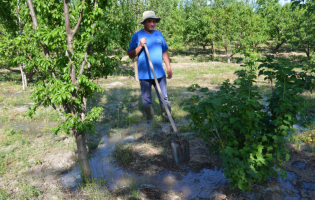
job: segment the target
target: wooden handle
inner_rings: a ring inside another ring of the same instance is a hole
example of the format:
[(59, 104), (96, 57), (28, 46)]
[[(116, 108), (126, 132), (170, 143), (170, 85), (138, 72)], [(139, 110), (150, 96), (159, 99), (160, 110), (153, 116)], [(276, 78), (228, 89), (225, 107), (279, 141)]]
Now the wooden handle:
[(134, 59), (133, 57), (134, 68), (135, 74), (135, 79), (138, 83), (139, 82), (138, 73), (138, 60), (137, 55)]
[(180, 145), (182, 145), (182, 141), (178, 133), (177, 129), (173, 120), (171, 114), (163, 97), (162, 94), (159, 84), (156, 77), (153, 65), (150, 58), (149, 52), (147, 48), (146, 44), (144, 44), (145, 50), (146, 53), (148, 58), (151, 70), (153, 74), (157, 89), (158, 89), (159, 94), (164, 106), (169, 119), (171, 123), (172, 127), (178, 138)]

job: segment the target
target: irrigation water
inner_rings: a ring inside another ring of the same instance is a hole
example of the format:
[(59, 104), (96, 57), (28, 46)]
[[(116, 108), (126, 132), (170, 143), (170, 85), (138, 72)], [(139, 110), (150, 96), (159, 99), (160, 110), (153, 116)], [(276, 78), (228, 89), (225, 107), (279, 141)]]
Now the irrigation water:
[[(94, 178), (101, 178), (106, 180), (108, 188), (111, 190), (128, 186), (135, 183), (138, 185), (146, 187), (156, 187), (166, 192), (170, 190), (181, 193), (188, 199), (202, 198), (211, 199), (219, 195), (232, 195), (241, 196), (247, 199), (283, 199), (287, 200), (300, 199), (315, 199), (315, 179), (309, 178), (304, 178), (315, 171), (315, 167), (306, 162), (297, 160), (290, 164), (292, 170), (287, 172), (287, 178), (272, 178), (261, 184), (254, 185), (250, 193), (243, 192), (238, 189), (233, 190), (229, 189), (229, 180), (225, 178), (222, 169), (203, 169), (198, 172), (190, 170), (184, 172), (172, 171), (163, 171), (162, 173), (151, 175), (139, 175), (128, 172), (122, 168), (116, 166), (111, 157), (111, 153), (117, 143), (135, 139), (131, 136), (122, 136), (119, 134), (114, 134), (110, 136), (104, 136), (99, 146), (91, 156), (90, 164)], [(70, 171), (61, 177), (61, 182), (67, 187), (71, 187), (75, 189), (80, 181), (80, 172), (79, 167), (75, 167), (72, 171)]]

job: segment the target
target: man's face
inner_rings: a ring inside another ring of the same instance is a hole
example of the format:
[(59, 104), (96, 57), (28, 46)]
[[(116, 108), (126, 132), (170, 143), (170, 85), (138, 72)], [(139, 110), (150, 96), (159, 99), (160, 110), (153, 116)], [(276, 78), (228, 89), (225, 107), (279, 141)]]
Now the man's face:
[(147, 19), (143, 22), (144, 28), (147, 32), (153, 32), (155, 28), (157, 21), (156, 23), (156, 19), (149, 18)]

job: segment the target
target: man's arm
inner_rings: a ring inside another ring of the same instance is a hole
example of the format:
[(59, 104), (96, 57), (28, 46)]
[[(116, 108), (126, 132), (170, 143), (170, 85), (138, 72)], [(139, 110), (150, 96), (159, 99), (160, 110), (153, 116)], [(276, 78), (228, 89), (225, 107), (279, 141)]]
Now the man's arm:
[(145, 38), (141, 38), (140, 41), (140, 45), (134, 49), (128, 52), (127, 53), (130, 59), (131, 57), (131, 59), (137, 56), (142, 49), (144, 45), (145, 43), (146, 45), (146, 38), (144, 37)]
[(162, 56), (167, 68), (167, 71), (168, 77), (166, 78), (171, 79), (172, 77), (172, 72), (170, 64), (169, 54), (168, 51), (166, 51), (162, 53)]

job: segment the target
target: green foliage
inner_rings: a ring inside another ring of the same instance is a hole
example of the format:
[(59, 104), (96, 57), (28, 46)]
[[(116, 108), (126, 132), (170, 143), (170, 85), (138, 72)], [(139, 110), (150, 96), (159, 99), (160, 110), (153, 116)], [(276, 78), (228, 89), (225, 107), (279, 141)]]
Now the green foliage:
[[(70, 129), (75, 127), (80, 131), (84, 132), (89, 129), (93, 130), (93, 119), (97, 118), (101, 112), (101, 108), (94, 108), (89, 112), (85, 114), (85, 119), (81, 118), (86, 109), (86, 100), (90, 98), (97, 92), (103, 91), (97, 84), (92, 81), (94, 79), (107, 76), (112, 74), (118, 61), (116, 57), (109, 57), (111, 49), (104, 50), (108, 45), (117, 41), (121, 41), (120, 35), (114, 33), (119, 31), (121, 24), (119, 21), (113, 22), (108, 17), (108, 2), (104, 1), (98, 3), (97, 7), (93, 8), (93, 2), (70, 4), (69, 9), (70, 15), (70, 24), (76, 24), (77, 20), (75, 16), (79, 16), (79, 12), (83, 9), (83, 17), (79, 28), (72, 41), (74, 48), (73, 54), (68, 48), (69, 46), (66, 39), (67, 35), (65, 31), (64, 12), (64, 6), (58, 2), (41, 0), (33, 2), (36, 16), (38, 23), (38, 27), (34, 30), (32, 21), (29, 14), (29, 9), (25, 4), (20, 6), (20, 12), (19, 14), (24, 25), (22, 34), (12, 38), (7, 38), (6, 42), (2, 45), (9, 50), (3, 52), (5, 57), (13, 57), (8, 63), (12, 66), (24, 63), (26, 71), (35, 71), (37, 77), (41, 77), (36, 82), (37, 86), (32, 95), (35, 105), (31, 106), (28, 113), (32, 117), (41, 104), (46, 107), (51, 106), (57, 110), (61, 116), (65, 117), (65, 122), (56, 128), (55, 133), (63, 128), (65, 132), (69, 133)], [(76, 83), (73, 82), (74, 78), (70, 76), (70, 65), (74, 66)], [(8, 54), (14, 50), (20, 52), (20, 56)], [(66, 55), (66, 51), (72, 54), (70, 59)], [(83, 73), (81, 69), (83, 65)], [(87, 55), (85, 59), (85, 52)]]
[(216, 40), (219, 45), (223, 47), (228, 58), (228, 64), (232, 56), (236, 53), (242, 52), (246, 49), (251, 49), (255, 48), (260, 44), (267, 40), (267, 36), (266, 32), (267, 28), (266, 20), (262, 18), (256, 13), (255, 13), (252, 7), (240, 2), (239, 3), (235, 3), (216, 9), (215, 19), (213, 22), (216, 26), (215, 30)]
[[(264, 107), (262, 96), (259, 94), (257, 86), (254, 85), (256, 78), (255, 64), (250, 57), (253, 55), (246, 55), (245, 69), (234, 72), (239, 76), (232, 84), (228, 79), (222, 84), (219, 91), (214, 94), (209, 92), (205, 89), (200, 89), (200, 92), (204, 92), (203, 96), (194, 95), (188, 100), (184, 102), (189, 113), (192, 121), (190, 125), (205, 141), (211, 144), (210, 151), (219, 154), (222, 160), (225, 176), (231, 180), (230, 186), (233, 188), (236, 186), (243, 190), (250, 190), (252, 184), (264, 182), (269, 177), (278, 177), (277, 169), (282, 177), (286, 174), (283, 166), (284, 162), (290, 158), (289, 153), (285, 146), (287, 137), (291, 128), (296, 121), (296, 116), (299, 111), (300, 94), (305, 86), (313, 89), (313, 85), (305, 83), (305, 74), (295, 72), (292, 64), (287, 61), (274, 62), (272, 56), (268, 56), (259, 67), (260, 71), (259, 74), (266, 76), (265, 79), (275, 79), (276, 83), (272, 92), (272, 96), (267, 100), (268, 106)], [(197, 89), (198, 86), (191, 87)]]
[(107, 12), (103, 13), (105, 14), (104, 19), (104, 27), (112, 29), (114, 31), (113, 34), (115, 34), (117, 38), (114, 41), (110, 42), (109, 40), (109, 47), (111, 47), (115, 49), (115, 54), (122, 59), (122, 56), (128, 48), (129, 40), (134, 32), (136, 25), (137, 27), (137, 22), (133, 12), (133, 2), (125, 0), (121, 1), (113, 1), (112, 4), (112, 9)]
[[(271, 1), (273, 0), (262, 3), (258, 10), (262, 17), (266, 19), (268, 24), (268, 30), (269, 40), (273, 40), (269, 46), (270, 46), (275, 53), (278, 53), (279, 48), (286, 43), (291, 41), (290, 40), (291, 36), (294, 32), (292, 26), (293, 14), (290, 7), (291, 6), (290, 4), (280, 5), (278, 1)], [(274, 42), (276, 44), (271, 44)]]
[(215, 19), (215, 10), (207, 6), (201, 6), (196, 2), (194, 1), (190, 7), (188, 9), (185, 31), (185, 36), (187, 40), (203, 46), (204, 49), (206, 45), (213, 44), (213, 43), (216, 38), (215, 29), (216, 28), (214, 23)]
[(295, 30), (291, 36), (292, 37), (291, 42), (292, 47), (296, 47), (297, 46), (302, 49), (302, 51), (306, 53), (307, 57), (310, 57), (311, 53), (311, 52), (315, 50), (315, 39), (314, 41), (315, 35), (314, 31), (315, 29), (315, 1), (311, 0), (302, 1), (296, 0), (298, 1), (293, 1), (292, 5), (292, 9), (294, 14), (293, 19), (290, 25), (293, 30)]
[[(36, 86), (32, 95), (35, 104), (29, 107), (28, 114), (32, 118), (40, 106), (51, 107), (59, 114), (57, 120), (62, 119), (62, 123), (53, 129), (54, 134), (60, 131), (67, 133), (73, 132), (76, 137), (82, 137), (77, 144), (84, 150), (79, 152), (81, 157), (87, 156), (84, 138), (84, 134), (88, 131), (95, 132), (94, 121), (99, 118), (102, 111), (102, 107), (87, 108), (87, 100), (92, 98), (95, 93), (103, 92), (102, 88), (93, 81), (96, 79), (106, 77), (114, 72), (118, 65), (120, 52), (113, 57), (113, 49), (119, 47), (125, 49), (127, 45), (126, 38), (130, 35), (133, 24), (133, 20), (127, 20), (130, 13), (124, 13), (125, 9), (114, 12), (110, 9), (112, 5), (112, 1), (66, 1), (62, 2), (46, 0), (41, 0), (21, 2), (17, 0), (13, 6), (18, 19), (19, 33), (14, 36), (7, 36), (1, 46), (0, 55), (6, 58), (6, 66), (25, 66), (23, 71), (34, 72), (37, 79), (35, 83)], [(79, 160), (84, 167), (85, 176), (88, 180), (90, 174), (89, 163), (82, 164), (86, 159)], [(8, 15), (4, 18), (9, 20)]]

